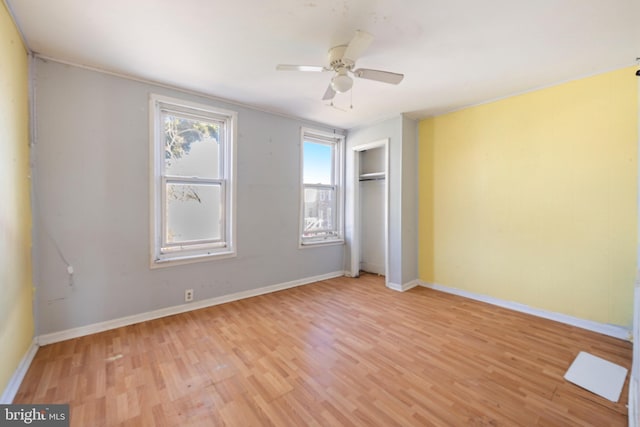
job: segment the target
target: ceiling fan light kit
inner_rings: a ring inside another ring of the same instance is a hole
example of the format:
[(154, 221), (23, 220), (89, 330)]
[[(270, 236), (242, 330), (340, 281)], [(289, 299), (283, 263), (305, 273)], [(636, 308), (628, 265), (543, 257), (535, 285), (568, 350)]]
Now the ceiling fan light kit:
[(314, 72), (333, 71), (335, 74), (332, 78), (328, 86), (322, 99), (325, 100), (331, 100), (335, 97), (336, 93), (344, 93), (350, 90), (353, 85), (353, 80), (350, 74), (357, 78), (362, 78), (390, 84), (399, 84), (405, 76), (402, 74), (370, 69), (354, 69), (356, 60), (363, 54), (373, 40), (373, 36), (366, 32), (357, 30), (355, 35), (348, 45), (342, 45), (331, 48), (328, 53), (329, 67), (308, 65), (296, 65), (280, 64), (275, 68), (280, 71), (297, 71)]
[(335, 92), (342, 93), (346, 92), (351, 89), (353, 85), (353, 81), (351, 77), (347, 73), (346, 69), (343, 68), (338, 70), (337, 74), (332, 78), (331, 83), (332, 88)]

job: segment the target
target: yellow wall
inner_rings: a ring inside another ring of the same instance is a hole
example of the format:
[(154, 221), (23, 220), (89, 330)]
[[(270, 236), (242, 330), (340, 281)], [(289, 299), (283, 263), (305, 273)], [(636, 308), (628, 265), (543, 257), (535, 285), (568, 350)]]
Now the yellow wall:
[(4, 391), (9, 381), (32, 342), (34, 331), (32, 306), (31, 221), (29, 164), (28, 57), (18, 32), (4, 4), (0, 3), (0, 204), (0, 395)]
[(419, 125), (419, 274), (421, 280), (594, 321), (629, 326), (632, 320), (632, 296), (636, 268), (637, 206), (638, 83), (634, 68), (627, 68), (424, 120)]

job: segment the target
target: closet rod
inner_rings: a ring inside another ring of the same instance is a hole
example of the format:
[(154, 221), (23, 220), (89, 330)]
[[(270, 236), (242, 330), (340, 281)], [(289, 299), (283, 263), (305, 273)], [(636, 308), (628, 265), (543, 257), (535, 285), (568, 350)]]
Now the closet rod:
[(367, 181), (377, 181), (384, 180), (387, 178), (383, 176), (384, 177), (379, 177), (361, 178), (359, 180), (360, 182)]

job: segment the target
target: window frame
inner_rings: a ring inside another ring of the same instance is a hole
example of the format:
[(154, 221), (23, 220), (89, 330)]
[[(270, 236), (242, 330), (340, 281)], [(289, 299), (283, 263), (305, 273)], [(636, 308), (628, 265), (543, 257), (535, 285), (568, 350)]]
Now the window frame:
[[(300, 202), (299, 204), (300, 214), (298, 239), (299, 243), (299, 248), (315, 247), (319, 246), (344, 244), (344, 156), (345, 136), (340, 134), (326, 132), (310, 128), (302, 127), (300, 134)], [(328, 189), (334, 189), (334, 198), (335, 212), (334, 216), (335, 230), (323, 230), (321, 231), (335, 232), (335, 236), (304, 237), (305, 217), (305, 189), (314, 188), (319, 190)], [(304, 146), (307, 141), (309, 142), (328, 145), (333, 145), (333, 151), (332, 172), (333, 184), (322, 184), (314, 183), (305, 184), (304, 179)]]
[[(150, 267), (153, 268), (232, 257), (237, 255), (235, 222), (236, 202), (236, 155), (237, 133), (237, 113), (229, 110), (156, 94), (149, 95), (150, 150)], [(181, 175), (170, 175), (165, 172), (165, 134), (162, 117), (164, 113), (174, 114), (182, 118), (207, 120), (220, 124), (219, 142), (221, 145), (218, 160), (219, 177), (215, 178), (193, 177)], [(166, 239), (167, 210), (167, 188), (172, 184), (212, 185), (220, 187), (222, 206), (220, 211), (221, 231), (220, 239), (203, 239), (170, 243)]]

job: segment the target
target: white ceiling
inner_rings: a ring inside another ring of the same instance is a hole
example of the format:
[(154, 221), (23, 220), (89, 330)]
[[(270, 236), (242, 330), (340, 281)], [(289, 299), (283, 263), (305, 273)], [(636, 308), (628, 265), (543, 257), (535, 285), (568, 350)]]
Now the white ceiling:
[[(31, 50), (47, 57), (126, 74), (289, 115), (348, 129), (406, 113), (411, 117), (420, 118), (560, 82), (632, 65), (640, 54), (640, 0), (630, 0), (232, 0), (6, 0)], [(339, 94), (334, 102), (347, 112), (328, 106), (321, 100), (332, 74), (275, 71), (277, 63), (327, 65), (326, 54), (330, 47), (349, 42), (358, 28), (376, 36), (356, 66), (405, 73), (405, 80), (396, 86), (356, 78), (352, 93), (353, 109), (349, 109), (351, 94)]]

